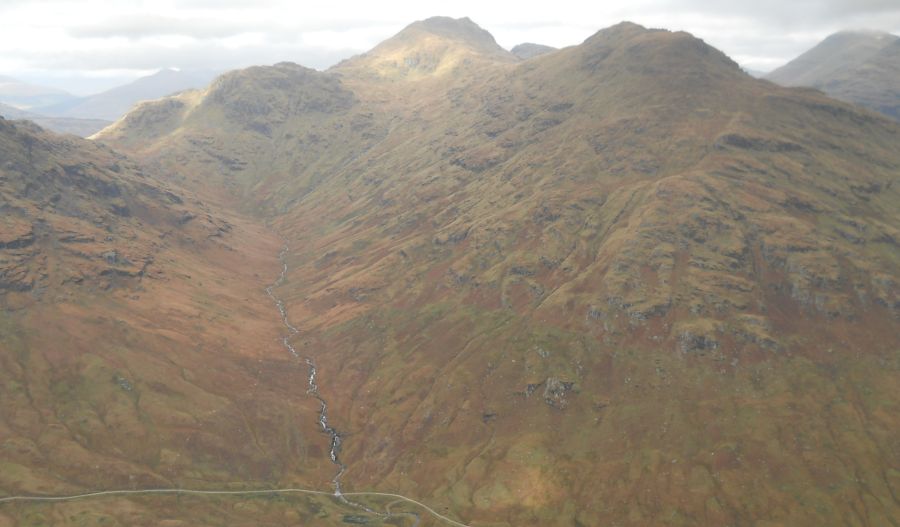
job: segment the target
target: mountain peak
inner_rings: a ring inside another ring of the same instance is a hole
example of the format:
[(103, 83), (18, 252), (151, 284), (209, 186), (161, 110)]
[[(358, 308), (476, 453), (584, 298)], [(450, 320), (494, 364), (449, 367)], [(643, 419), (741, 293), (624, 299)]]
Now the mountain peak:
[(590, 37), (579, 47), (584, 56), (585, 66), (592, 70), (604, 65), (621, 67), (650, 74), (668, 74), (682, 76), (707, 77), (714, 72), (727, 73), (741, 72), (740, 68), (731, 58), (702, 40), (686, 32), (681, 31), (675, 32), (663, 29), (649, 29), (637, 24), (626, 21), (601, 30)]
[(343, 72), (358, 71), (384, 78), (418, 78), (438, 75), (474, 61), (514, 62), (516, 57), (500, 46), (491, 34), (467, 17), (457, 19), (439, 16), (412, 23), (392, 37), (382, 42), (370, 51), (342, 62), (334, 68)]
[(457, 19), (443, 16), (437, 16), (414, 22), (406, 27), (398, 36), (410, 33), (426, 32), (441, 37), (472, 43), (491, 45), (496, 45), (494, 38), (491, 34), (467, 17)]

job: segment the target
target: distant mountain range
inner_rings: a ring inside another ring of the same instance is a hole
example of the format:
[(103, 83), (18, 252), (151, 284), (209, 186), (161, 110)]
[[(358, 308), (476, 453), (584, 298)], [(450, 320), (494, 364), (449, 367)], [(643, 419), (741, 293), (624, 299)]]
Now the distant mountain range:
[(44, 128), (58, 133), (79, 135), (78, 136), (85, 137), (93, 135), (113, 122), (100, 119), (84, 119), (64, 117), (50, 117), (25, 110), (22, 110), (6, 104), (0, 103), (0, 117), (12, 120), (29, 120)]
[(28, 83), (9, 77), (0, 77), (0, 116), (10, 119), (27, 119), (57, 133), (70, 133), (84, 137), (94, 134), (124, 115), (139, 102), (156, 99), (188, 89), (205, 87), (216, 75), (214, 71), (200, 70), (180, 70), (164, 69), (152, 75), (140, 78), (130, 83), (91, 96), (79, 97), (58, 89)]
[(88, 118), (115, 121), (125, 114), (138, 102), (155, 99), (188, 89), (201, 88), (207, 85), (215, 76), (217, 72), (202, 70), (182, 70), (164, 69), (152, 75), (138, 79), (128, 84), (91, 96), (69, 99), (34, 109), (39, 113), (56, 117)]
[(900, 120), (900, 37), (888, 33), (872, 31), (846, 31), (831, 35), (819, 44), (789, 63), (768, 74), (765, 78), (785, 86), (805, 86), (819, 89), (836, 98), (864, 106)]
[(28, 109), (67, 102), (76, 98), (76, 96), (59, 89), (24, 82), (14, 78), (0, 75), (0, 102), (21, 109)]

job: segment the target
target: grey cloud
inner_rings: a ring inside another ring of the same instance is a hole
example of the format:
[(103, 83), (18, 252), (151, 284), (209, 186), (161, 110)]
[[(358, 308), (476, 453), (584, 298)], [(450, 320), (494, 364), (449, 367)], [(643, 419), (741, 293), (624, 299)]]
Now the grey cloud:
[(339, 23), (318, 21), (302, 20), (286, 22), (236, 22), (219, 20), (213, 17), (203, 18), (181, 18), (168, 16), (135, 14), (124, 17), (112, 18), (85, 25), (71, 27), (67, 30), (68, 34), (76, 38), (110, 38), (121, 37), (132, 39), (165, 36), (182, 36), (198, 39), (225, 38), (250, 33), (264, 33), (272, 40), (295, 40), (300, 33), (333, 29), (338, 25), (341, 30), (347, 30), (371, 27), (373, 22), (360, 19), (342, 19)]
[(892, 15), (900, 14), (900, 3), (894, 0), (758, 0), (735, 2), (724, 2), (713, 0), (695, 0), (673, 1), (669, 0), (661, 2), (660, 8), (672, 11), (691, 11), (705, 15), (713, 14), (742, 16), (752, 20), (774, 24), (781, 26), (807, 27), (824, 23), (834, 23), (840, 25), (842, 21), (848, 17), (876, 17), (887, 14)]
[(235, 49), (227, 48), (214, 42), (200, 41), (175, 48), (159, 46), (128, 46), (110, 47), (93, 51), (88, 54), (75, 51), (42, 52), (29, 52), (24, 56), (38, 69), (82, 70), (87, 71), (112, 70), (149, 70), (167, 67), (190, 69), (226, 70), (260, 64), (271, 64), (283, 61), (291, 61), (310, 68), (323, 69), (359, 51), (356, 50), (333, 50), (297, 45), (267, 45), (245, 46)]
[[(69, 50), (39, 51), (27, 49), (15, 52), (35, 68), (65, 70), (154, 69), (165, 67), (230, 69), (243, 66), (289, 60), (321, 69), (363, 49), (328, 50), (302, 44), (303, 34), (315, 31), (343, 32), (361, 29), (380, 36), (382, 27), (401, 27), (433, 8), (440, 12), (440, 6), (424, 1), (412, 13), (386, 7), (378, 13), (379, 20), (366, 19), (361, 13), (341, 13), (341, 3), (308, 6), (308, 17), (278, 17), (288, 0), (178, 0), (168, 14), (132, 15), (96, 19), (90, 23), (74, 27), (58, 21), (71, 40), (123, 38), (129, 39), (125, 46), (100, 43), (90, 50)], [(644, 0), (635, 5), (607, 3), (596, 12), (606, 20), (594, 20), (587, 16), (578, 16), (575, 0), (559, 0), (559, 5), (542, 3), (540, 9), (523, 4), (513, 13), (484, 8), (466, 14), (493, 33), (513, 35), (555, 34), (588, 35), (624, 18), (647, 26), (689, 31), (733, 56), (759, 58), (754, 66), (792, 59), (832, 32), (846, 28), (870, 28), (897, 32), (900, 28), (900, 0)], [(232, 49), (221, 45), (221, 39), (250, 33), (265, 35), (263, 42)], [(0, 11), (27, 3), (76, 5), (80, 0), (0, 0)], [(151, 38), (165, 36), (190, 37), (190, 43), (175, 49), (158, 45)], [(137, 0), (128, 0), (126, 12), (139, 10), (144, 4)], [(547, 42), (554, 45), (577, 44), (582, 38), (573, 38), (571, 42)], [(386, 30), (384, 39), (394, 30)]]
[(72, 27), (67, 32), (72, 36), (78, 38), (100, 38), (123, 37), (134, 39), (157, 36), (191, 36), (197, 38), (220, 38), (248, 32), (249, 28), (240, 24), (230, 23), (209, 19), (185, 19), (154, 15), (135, 15), (111, 19), (88, 25)]

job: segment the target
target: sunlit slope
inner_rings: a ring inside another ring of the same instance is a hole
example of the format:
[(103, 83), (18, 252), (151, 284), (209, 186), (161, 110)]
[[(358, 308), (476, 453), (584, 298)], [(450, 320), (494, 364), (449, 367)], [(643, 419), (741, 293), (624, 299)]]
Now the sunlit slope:
[[(689, 35), (622, 24), (597, 33), (581, 45), (518, 63), (485, 58), (456, 66), (455, 75), (393, 76), (357, 63), (318, 73), (286, 65), (241, 71), (219, 79), (240, 79), (229, 99), (218, 99), (216, 86), (151, 134), (136, 124), (166, 107), (164, 101), (135, 112), (100, 138), (163, 165), (197, 168), (184, 183), (199, 189), (225, 183), (290, 239), (288, 309), (302, 334), (294, 344), (319, 362), (321, 392), (331, 403), (330, 419), (346, 432), (347, 488), (392, 489), (422, 497), (478, 525), (552, 525), (885, 524), (897, 516), (900, 454), (893, 438), (898, 427), (898, 306), (900, 129), (896, 123), (810, 91), (786, 89), (746, 76), (729, 58)], [(294, 101), (327, 97), (328, 103), (248, 115), (231, 113), (235, 100)]]

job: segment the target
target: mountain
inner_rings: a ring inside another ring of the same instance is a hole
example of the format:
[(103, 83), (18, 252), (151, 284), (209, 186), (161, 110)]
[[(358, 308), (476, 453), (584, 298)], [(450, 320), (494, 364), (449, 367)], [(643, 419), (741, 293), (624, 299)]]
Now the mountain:
[(883, 32), (859, 31), (838, 33), (830, 36), (818, 45), (794, 60), (769, 74), (766, 78), (774, 82), (787, 86), (805, 86), (817, 88), (838, 99), (861, 105), (900, 120), (900, 37)]
[(180, 70), (164, 69), (152, 75), (140, 78), (128, 84), (91, 96), (73, 99), (35, 109), (35, 111), (51, 116), (116, 121), (140, 101), (155, 99), (188, 89), (203, 88), (216, 76), (213, 72), (200, 70)]
[(558, 49), (550, 46), (533, 43), (523, 43), (513, 47), (510, 52), (517, 57), (523, 60), (526, 60), (541, 55), (552, 52)]
[(406, 80), (446, 75), (452, 72), (459, 74), (460, 68), (467, 69), (489, 62), (513, 62), (516, 57), (498, 45), (492, 35), (467, 18), (455, 19), (444, 17), (433, 17), (409, 25), (396, 35), (378, 45), (369, 52), (343, 61), (334, 67), (335, 71), (363, 76)]
[(21, 109), (27, 109), (70, 101), (76, 97), (62, 90), (26, 83), (10, 77), (0, 76), (0, 102)]
[[(250, 235), (223, 234), (233, 251), (196, 255), (178, 268), (182, 274), (211, 273), (220, 295), (202, 296), (197, 277), (138, 294), (167, 317), (149, 327), (165, 336), (173, 325), (188, 351), (168, 345), (160, 368), (130, 366), (127, 377), (156, 407), (142, 415), (148, 433), (161, 423), (146, 464), (175, 484), (232, 481), (257, 489), (292, 484), (327, 490), (329, 453), (343, 466), (330, 468), (345, 492), (371, 491), (407, 495), (466, 525), (888, 525), (898, 514), (898, 449), (900, 273), (900, 124), (811, 90), (789, 89), (749, 77), (729, 57), (690, 35), (624, 23), (602, 30), (580, 45), (521, 61), (468, 19), (435, 18), (415, 23), (373, 49), (322, 73), (288, 63), (224, 73), (208, 87), (141, 104), (95, 138), (99, 145), (125, 152), (163, 182), (198, 199)], [(283, 278), (274, 288), (292, 328), (286, 339), (295, 362), (266, 348), (253, 356), (250, 343), (276, 344), (251, 283), (278, 277), (277, 238), (285, 239)], [(190, 448), (177, 423), (200, 435), (202, 400), (185, 386), (199, 375), (226, 407), (200, 446)], [(304, 523), (282, 511), (289, 499), (269, 498), (233, 506), (235, 514), (258, 514), (275, 524)], [(344, 503), (344, 516), (320, 517), (320, 523), (416, 523), (406, 517), (383, 518)], [(128, 508), (149, 509), (139, 498), (93, 508), (126, 524)], [(196, 297), (194, 317), (164, 309), (166, 295)], [(190, 502), (166, 520), (214, 523)], [(59, 463), (36, 456), (15, 462), (33, 472)], [(349, 495), (373, 510), (393, 510), (399, 503)], [(131, 355), (144, 356), (144, 340), (124, 337)], [(233, 361), (243, 344), (258, 363)], [(257, 366), (266, 382), (242, 384)], [(226, 383), (210, 384), (221, 360)], [(14, 479), (0, 485), (12, 494), (23, 485)], [(148, 477), (139, 481), (141, 489), (164, 484)], [(327, 423), (309, 414), (327, 406)], [(188, 346), (192, 330), (208, 341)], [(108, 445), (91, 419), (97, 445)], [(193, 456), (188, 470), (174, 453)], [(174, 370), (190, 360), (189, 376)], [(23, 395), (9, 408), (28, 407)], [(150, 505), (176, 507), (155, 497)], [(116, 378), (101, 368), (96, 379)]]
[(24, 119), (32, 121), (40, 126), (59, 133), (66, 133), (86, 137), (94, 134), (112, 123), (108, 121), (89, 119), (63, 118), (56, 118), (48, 117), (0, 103), (0, 117), (8, 119)]
[[(233, 486), (235, 481), (283, 481), (283, 486), (325, 484), (331, 476), (326, 441), (317, 433), (318, 403), (296, 388), (298, 375), (304, 385), (306, 372), (290, 359), (280, 342), (281, 321), (265, 289), (278, 275), (277, 253), (282, 242), (257, 221), (236, 215), (166, 182), (150, 168), (104, 146), (71, 136), (56, 136), (28, 122), (0, 120), (0, 352), (0, 439), (0, 488), (3, 494), (60, 494), (100, 488)], [(182, 514), (201, 524), (223, 518), (252, 523), (291, 519), (304, 523), (327, 517), (335, 505), (315, 498), (270, 511), (231, 509), (242, 502), (200, 503), (184, 514), (178, 501), (134, 503), (123, 509), (92, 509), (87, 515), (101, 522), (157, 525)], [(0, 525), (29, 522), (68, 525), (83, 522), (86, 516), (54, 504), (0, 504)]]

